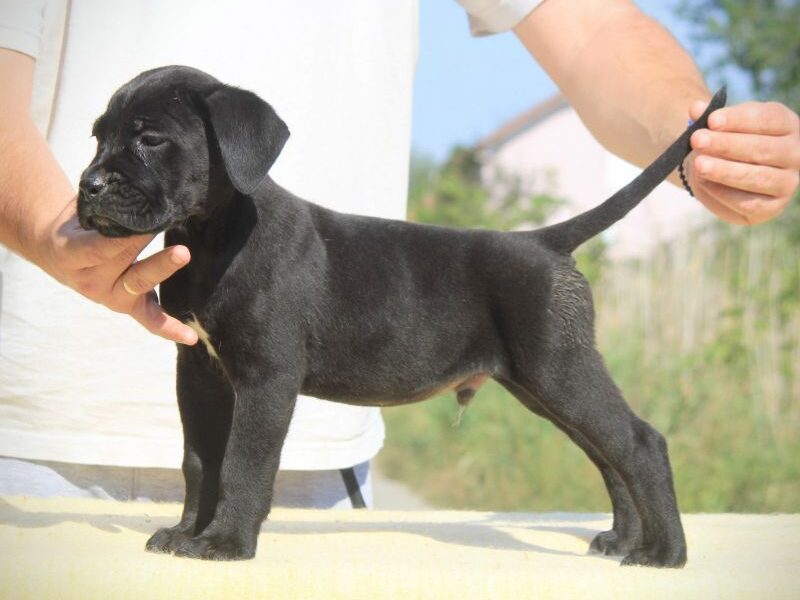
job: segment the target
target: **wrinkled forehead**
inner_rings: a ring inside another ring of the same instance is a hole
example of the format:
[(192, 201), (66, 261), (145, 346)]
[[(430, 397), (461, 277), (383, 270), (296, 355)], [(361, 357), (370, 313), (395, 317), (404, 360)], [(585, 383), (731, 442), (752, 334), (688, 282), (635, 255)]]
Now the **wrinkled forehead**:
[(136, 132), (146, 130), (172, 131), (196, 124), (199, 119), (195, 104), (195, 97), (199, 94), (207, 93), (219, 84), (212, 78), (203, 74), (203, 79), (187, 77), (185, 72), (162, 69), (158, 69), (138, 76), (120, 88), (111, 98), (104, 114), (97, 119), (93, 128), (93, 135), (100, 136), (108, 135), (113, 132), (126, 131)]
[(103, 137), (115, 132), (126, 131), (138, 132), (149, 129), (172, 131), (192, 124), (196, 119), (191, 118), (197, 114), (190, 105), (192, 100), (185, 95), (181, 94), (177, 93), (140, 93), (127, 97), (115, 95), (112, 99), (105, 113), (96, 120), (93, 127), (93, 135)]

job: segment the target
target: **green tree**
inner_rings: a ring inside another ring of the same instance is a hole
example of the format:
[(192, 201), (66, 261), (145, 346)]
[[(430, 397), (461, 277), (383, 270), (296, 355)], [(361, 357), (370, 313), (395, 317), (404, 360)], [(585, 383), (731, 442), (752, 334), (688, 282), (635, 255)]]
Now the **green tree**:
[(716, 59), (706, 66), (710, 71), (718, 71), (724, 67), (734, 67), (747, 76), (757, 97), (764, 100), (771, 99), (779, 100), (796, 110), (800, 110), (800, 35), (797, 30), (800, 25), (800, 0), (683, 0), (679, 7), (679, 14), (688, 20), (694, 27), (693, 39), (698, 45), (707, 49), (718, 49)]

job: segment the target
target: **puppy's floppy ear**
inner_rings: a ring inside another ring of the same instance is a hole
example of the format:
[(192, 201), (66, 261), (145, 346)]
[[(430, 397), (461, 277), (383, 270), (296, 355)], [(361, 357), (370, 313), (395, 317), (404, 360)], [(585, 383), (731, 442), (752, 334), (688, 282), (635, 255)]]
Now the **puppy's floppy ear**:
[(217, 140), (223, 162), (229, 178), (235, 188), (245, 195), (251, 193), (266, 175), (280, 153), (289, 136), (288, 128), (271, 106), (252, 92), (226, 85), (216, 89), (204, 97), (211, 125)]

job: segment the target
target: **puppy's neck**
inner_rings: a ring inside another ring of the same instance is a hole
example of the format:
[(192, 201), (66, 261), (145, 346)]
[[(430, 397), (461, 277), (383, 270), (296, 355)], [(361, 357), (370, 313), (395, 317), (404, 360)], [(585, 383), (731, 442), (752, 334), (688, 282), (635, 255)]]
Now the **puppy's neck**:
[(218, 251), (225, 246), (242, 243), (241, 237), (247, 238), (255, 225), (256, 217), (252, 201), (231, 187), (209, 198), (207, 205), (209, 209), (208, 213), (192, 216), (180, 225), (167, 232), (167, 239), (170, 244), (177, 243), (187, 245), (194, 254), (200, 250)]
[(232, 188), (228, 195), (210, 198), (209, 206), (214, 208), (207, 214), (194, 216), (186, 220), (182, 225), (167, 232), (166, 245), (182, 244), (188, 246), (194, 258), (184, 270), (203, 269), (206, 261), (218, 265), (221, 260), (232, 260), (255, 234), (259, 240), (258, 245), (262, 250), (269, 246), (271, 257), (275, 260), (286, 246), (292, 246), (287, 241), (297, 231), (306, 230), (297, 224), (308, 219), (308, 203), (298, 199), (275, 183), (267, 176), (252, 195), (245, 195)]

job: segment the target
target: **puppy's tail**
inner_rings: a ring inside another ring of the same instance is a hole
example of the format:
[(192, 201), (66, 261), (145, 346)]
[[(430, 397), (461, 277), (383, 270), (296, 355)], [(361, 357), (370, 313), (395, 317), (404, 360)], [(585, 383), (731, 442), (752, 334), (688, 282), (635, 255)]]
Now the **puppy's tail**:
[(703, 115), (695, 122), (649, 166), (630, 183), (601, 204), (566, 221), (540, 229), (535, 232), (545, 243), (548, 247), (561, 252), (570, 253), (583, 243), (603, 231), (622, 218), (642, 200), (682, 162), (691, 149), (689, 140), (694, 131), (706, 127), (709, 114), (725, 105), (727, 96), (724, 86), (713, 97)]

